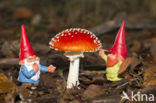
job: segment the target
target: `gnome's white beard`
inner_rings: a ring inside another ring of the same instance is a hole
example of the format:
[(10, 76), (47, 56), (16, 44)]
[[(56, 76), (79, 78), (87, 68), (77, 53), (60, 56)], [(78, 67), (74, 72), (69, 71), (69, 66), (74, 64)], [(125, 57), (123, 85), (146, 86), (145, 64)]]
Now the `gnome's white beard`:
[[(37, 66), (41, 66), (40, 65), (39, 61), (35, 61), (35, 62), (28, 63), (26, 59), (24, 60), (25, 64), (25, 65), (28, 71), (33, 70), (33, 64), (35, 63), (39, 65)], [(30, 79), (35, 81), (39, 79), (40, 77), (40, 71), (39, 69), (37, 73), (36, 71), (36, 74), (30, 78)], [(41, 67), (39, 67), (39, 68), (40, 68)]]

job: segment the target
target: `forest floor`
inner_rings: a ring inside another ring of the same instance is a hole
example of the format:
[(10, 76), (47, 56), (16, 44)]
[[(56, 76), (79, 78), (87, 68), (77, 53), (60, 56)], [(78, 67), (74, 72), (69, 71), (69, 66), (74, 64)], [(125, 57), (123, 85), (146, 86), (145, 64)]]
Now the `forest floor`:
[[(130, 98), (132, 96), (131, 92), (137, 93), (140, 91), (141, 94), (145, 94), (149, 95), (152, 94), (156, 97), (156, 22), (154, 22), (154, 19), (143, 14), (132, 14), (121, 18), (118, 16), (112, 20), (105, 20), (105, 22), (101, 22), (102, 20), (98, 18), (95, 18), (96, 22), (90, 23), (90, 18), (84, 25), (83, 21), (74, 23), (76, 21), (64, 20), (62, 19), (56, 17), (53, 19), (47, 12), (48, 9), (44, 10), (41, 5), (42, 10), (40, 14), (36, 9), (26, 7), (13, 9), (15, 7), (6, 8), (7, 3), (3, 2), (3, 5), (0, 5), (0, 48), (0, 99), (1, 103), (136, 103), (135, 101), (122, 99), (121, 101), (121, 96), (123, 93), (123, 91), (127, 93)], [(50, 49), (48, 44), (52, 37), (62, 30), (72, 27), (78, 27), (85, 28), (94, 32), (96, 36), (100, 39), (103, 49), (108, 49), (112, 47), (116, 35), (123, 19), (125, 19), (126, 23), (126, 27), (125, 31), (127, 47), (128, 57), (132, 57), (132, 62), (126, 71), (122, 74), (124, 78), (120, 81), (114, 82), (107, 82), (106, 77), (105, 69), (106, 71), (105, 63), (102, 58), (98, 56), (98, 52), (90, 53), (84, 53), (85, 57), (81, 58), (80, 65), (80, 72), (79, 77), (80, 83), (79, 88), (74, 88), (70, 90), (66, 89), (66, 80), (68, 75), (69, 67), (69, 63), (68, 59), (64, 56), (64, 52), (57, 51)], [(53, 73), (41, 73), (40, 82), (38, 88), (34, 90), (27, 88), (22, 87), (20, 83), (17, 80), (19, 72), (20, 66), (18, 63), (18, 56), (20, 45), (20, 28), (21, 24), (25, 24), (29, 40), (33, 48), (36, 53), (41, 59), (41, 64), (48, 66), (48, 65), (52, 64), (56, 66), (56, 71)], [(142, 98), (145, 100), (140, 100), (139, 103), (145, 103), (146, 98)], [(149, 98), (146, 103), (150, 102)], [(62, 24), (58, 21), (62, 20)], [(32, 1), (31, 7), (32, 7), (33, 3)], [(156, 101), (156, 98), (153, 99)]]

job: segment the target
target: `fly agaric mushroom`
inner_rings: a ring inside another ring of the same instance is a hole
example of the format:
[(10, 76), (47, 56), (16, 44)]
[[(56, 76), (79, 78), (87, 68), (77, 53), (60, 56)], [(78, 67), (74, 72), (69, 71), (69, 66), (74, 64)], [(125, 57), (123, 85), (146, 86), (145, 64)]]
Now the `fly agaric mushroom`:
[(78, 78), (79, 72), (79, 59), (80, 57), (84, 57), (83, 52), (93, 52), (99, 50), (101, 48), (101, 44), (97, 37), (91, 32), (87, 30), (78, 28), (70, 28), (72, 29), (67, 29), (59, 33), (53, 38), (51, 40), (49, 43), (51, 48), (54, 48), (56, 50), (65, 51), (65, 56), (69, 58), (70, 62), (70, 66), (69, 71), (67, 82), (67, 88), (72, 88), (74, 86), (78, 86), (79, 84)]

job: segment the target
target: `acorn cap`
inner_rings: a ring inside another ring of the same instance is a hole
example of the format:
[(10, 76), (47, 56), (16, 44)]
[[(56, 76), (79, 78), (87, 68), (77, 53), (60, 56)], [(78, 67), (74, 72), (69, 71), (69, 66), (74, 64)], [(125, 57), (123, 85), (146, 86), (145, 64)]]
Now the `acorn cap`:
[(21, 36), (20, 47), (19, 60), (23, 60), (30, 56), (34, 56), (35, 54), (35, 53), (30, 44), (27, 36), (25, 31), (25, 27), (24, 24), (22, 24), (21, 29)]
[(111, 50), (110, 48), (109, 51), (113, 54), (118, 54), (125, 58), (127, 57), (126, 41), (125, 40), (125, 21), (123, 21), (119, 31), (118, 30), (118, 34), (117, 35), (113, 46)]
[(53, 49), (63, 51), (74, 52), (90, 52), (97, 51), (100, 47), (101, 49), (101, 44), (97, 37), (91, 32), (87, 30), (78, 28), (70, 28), (72, 29), (67, 29), (63, 31), (60, 33), (58, 33), (54, 38), (53, 37), (49, 43), (51, 48), (55, 48)]

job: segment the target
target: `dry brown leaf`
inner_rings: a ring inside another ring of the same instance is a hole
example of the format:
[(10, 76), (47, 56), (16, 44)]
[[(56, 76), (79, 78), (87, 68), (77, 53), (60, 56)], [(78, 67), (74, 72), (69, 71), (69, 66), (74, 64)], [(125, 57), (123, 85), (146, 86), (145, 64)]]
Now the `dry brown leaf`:
[(34, 15), (33, 11), (27, 8), (17, 8), (13, 13), (13, 19), (31, 19)]
[(95, 85), (94, 84), (90, 85), (85, 91), (84, 90), (83, 97), (88, 98), (94, 98), (103, 94), (104, 94), (104, 92), (102, 88), (100, 87), (102, 86)]
[(4, 74), (0, 73), (0, 93), (4, 93), (13, 92), (11, 91), (15, 90), (15, 86)]

